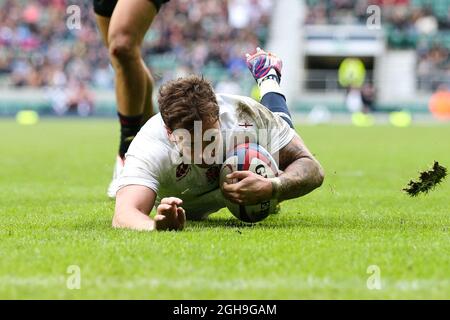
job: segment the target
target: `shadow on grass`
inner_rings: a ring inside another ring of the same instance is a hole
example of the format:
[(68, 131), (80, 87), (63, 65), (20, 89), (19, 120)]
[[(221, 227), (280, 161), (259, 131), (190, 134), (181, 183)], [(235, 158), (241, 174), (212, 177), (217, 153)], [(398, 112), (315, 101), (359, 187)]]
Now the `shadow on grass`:
[[(256, 230), (272, 230), (277, 229), (290, 230), (328, 230), (331, 232), (341, 232), (345, 230), (381, 230), (385, 232), (389, 230), (433, 230), (446, 233), (448, 229), (439, 222), (427, 223), (423, 221), (405, 220), (401, 218), (392, 219), (392, 218), (383, 219), (367, 217), (364, 218), (351, 216), (347, 217), (333, 217), (315, 216), (311, 214), (286, 218), (281, 214), (271, 216), (260, 222), (252, 224), (243, 222), (233, 217), (211, 217), (205, 220), (199, 221), (187, 221), (185, 232), (200, 232), (204, 230), (228, 230), (238, 232)], [(111, 222), (108, 218), (99, 220), (79, 221), (63, 226), (60, 225), (55, 228), (71, 231), (86, 232), (108, 232), (127, 234), (134, 234), (136, 231), (131, 230), (115, 229), (111, 227)]]
[[(369, 214), (363, 216), (359, 215), (333, 215), (315, 214), (312, 212), (282, 213), (272, 215), (263, 221), (253, 224), (243, 222), (230, 215), (219, 214), (218, 216), (212, 215), (208, 219), (199, 221), (188, 220), (186, 226), (186, 231), (200, 231), (204, 229), (235, 229), (236, 233), (242, 230), (259, 230), (282, 229), (325, 229), (330, 230), (362, 229), (403, 230), (409, 229), (412, 230), (432, 229), (442, 231), (446, 228), (441, 222), (437, 221), (432, 222), (428, 221), (414, 219), (403, 216), (394, 217), (390, 216), (381, 216), (377, 215), (373, 216)], [(52, 224), (52, 228), (86, 232), (98, 231), (107, 232), (114, 230), (119, 231), (111, 227), (111, 217), (103, 217), (92, 218), (88, 220), (76, 219), (69, 223), (60, 221), (56, 224)]]
[(259, 224), (255, 224), (245, 223), (240, 221), (234, 218), (227, 218), (217, 217), (215, 218), (210, 218), (203, 220), (195, 221), (197, 220), (189, 220), (187, 223), (189, 227), (200, 228), (208, 227), (211, 228), (223, 227), (230, 228), (253, 228)]
[(279, 219), (279, 215), (273, 215), (264, 220), (257, 223), (246, 223), (239, 220), (235, 218), (215, 217), (211, 217), (205, 220), (197, 221), (188, 221), (186, 225), (190, 228), (198, 229), (207, 228), (214, 228), (247, 229), (245, 230), (254, 229), (265, 229), (284, 228), (297, 227), (301, 226), (301, 222), (296, 219), (293, 220)]
[[(277, 214), (270, 216), (264, 220), (257, 223), (249, 223), (243, 222), (233, 217), (211, 216), (204, 220), (188, 220), (186, 224), (187, 229), (196, 230), (222, 228), (247, 230), (256, 229), (280, 229), (304, 227), (310, 227), (317, 226), (318, 222), (304, 217), (297, 217), (293, 219), (284, 219), (281, 214)], [(82, 221), (78, 220), (63, 226), (63, 229), (69, 230), (86, 231), (105, 231), (116, 230), (123, 231), (125, 230), (113, 229), (111, 225), (111, 219), (102, 217), (101, 219), (94, 219)], [(319, 222), (322, 226), (320, 227), (330, 227), (328, 222), (326, 226)], [(60, 224), (58, 227), (62, 227)]]
[(382, 217), (376, 216), (363, 216), (347, 215), (335, 216), (317, 215), (310, 212), (308, 213), (285, 216), (282, 213), (270, 216), (266, 219), (258, 223), (252, 224), (242, 222), (235, 218), (217, 217), (211, 217), (206, 220), (200, 221), (188, 221), (187, 227), (197, 230), (204, 228), (227, 228), (241, 230), (260, 229), (305, 229), (324, 229), (337, 232), (345, 230), (388, 230), (420, 230), (433, 229), (444, 232), (447, 230), (441, 223), (437, 222), (416, 221), (415, 219), (409, 219), (406, 217), (396, 217), (386, 216)]

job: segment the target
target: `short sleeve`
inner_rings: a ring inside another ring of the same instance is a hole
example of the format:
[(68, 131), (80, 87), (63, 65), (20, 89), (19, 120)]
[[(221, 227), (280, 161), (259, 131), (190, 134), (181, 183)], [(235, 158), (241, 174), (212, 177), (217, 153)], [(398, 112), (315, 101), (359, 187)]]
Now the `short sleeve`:
[(126, 155), (125, 164), (121, 175), (118, 181), (118, 187), (119, 189), (129, 185), (140, 185), (148, 187), (157, 193), (160, 185), (162, 171), (164, 165), (168, 165), (169, 162), (167, 148), (157, 140), (150, 137), (140, 131), (131, 144)]
[(129, 185), (140, 185), (145, 186), (151, 189), (156, 193), (158, 192), (159, 184), (159, 169), (156, 163), (150, 163), (146, 160), (140, 158), (133, 155), (127, 155), (124, 168), (118, 182), (118, 189), (122, 188)]

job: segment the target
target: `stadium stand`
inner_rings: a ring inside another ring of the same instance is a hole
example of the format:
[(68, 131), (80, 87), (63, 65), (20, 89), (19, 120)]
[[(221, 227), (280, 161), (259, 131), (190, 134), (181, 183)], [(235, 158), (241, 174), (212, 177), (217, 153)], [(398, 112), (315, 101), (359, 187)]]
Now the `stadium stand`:
[[(79, 91), (83, 85), (99, 92), (113, 89), (113, 71), (109, 65), (108, 52), (101, 42), (96, 26), (91, 1), (81, 1), (76, 3), (81, 9), (81, 30), (71, 30), (66, 27), (66, 7), (71, 4), (64, 0), (38, 0), (32, 1), (0, 0), (0, 88), (44, 88), (53, 95), (57, 89), (72, 92)], [(244, 58), (245, 52), (251, 52), (257, 46), (265, 46), (273, 0), (251, 0), (247, 1), (225, 0), (176, 0), (163, 6), (146, 37), (143, 49), (144, 57), (158, 82), (191, 73), (202, 73), (214, 83), (224, 89), (235, 90), (227, 84), (238, 80), (238, 86), (248, 95), (253, 85), (253, 80), (247, 71)], [(0, 105), (5, 107), (6, 103), (2, 101)]]
[[(151, 69), (158, 85), (163, 81), (191, 73), (200, 73), (212, 81), (219, 91), (251, 95), (254, 83), (245, 66), (244, 55), (260, 45), (281, 54), (291, 69), (285, 71), (283, 86), (287, 85), (288, 100), (292, 109), (307, 112), (316, 105), (331, 106), (331, 110), (346, 111), (343, 103), (346, 90), (339, 85), (337, 71), (340, 62), (348, 56), (357, 56), (364, 62), (368, 81), (374, 84), (377, 94), (377, 103), (389, 109), (396, 105), (408, 105), (412, 111), (426, 111), (426, 101), (435, 90), (450, 83), (450, 0), (291, 0), (280, 2), (269, 0), (174, 0), (163, 6), (147, 35), (143, 47), (144, 59)], [(31, 108), (43, 113), (64, 113), (69, 105), (82, 103), (89, 106), (95, 101), (95, 114), (114, 114), (113, 71), (109, 64), (108, 52), (101, 42), (95, 23), (91, 1), (77, 1), (81, 14), (81, 30), (70, 30), (66, 25), (68, 0), (0, 0), (0, 114), (14, 114), (18, 109)], [(366, 26), (368, 15), (366, 8), (373, 3), (381, 8), (381, 30), (369, 30)], [(287, 4), (301, 4), (301, 9), (286, 11)], [(289, 30), (296, 26), (303, 26), (297, 33)]]

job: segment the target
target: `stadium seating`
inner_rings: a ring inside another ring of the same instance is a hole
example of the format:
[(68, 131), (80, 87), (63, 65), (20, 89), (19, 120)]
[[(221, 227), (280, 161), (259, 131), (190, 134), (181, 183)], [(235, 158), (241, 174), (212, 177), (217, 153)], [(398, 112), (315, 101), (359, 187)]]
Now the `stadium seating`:
[[(61, 17), (67, 16), (65, 0), (46, 0), (24, 1), (0, 0), (0, 19), (3, 23), (0, 27), (0, 89), (7, 90), (14, 88), (29, 88), (66, 87), (69, 91), (71, 86), (81, 83), (87, 84), (91, 90), (109, 89), (113, 95), (113, 72), (109, 65), (108, 51), (102, 43), (96, 25), (91, 1), (78, 2), (82, 13), (80, 30), (69, 30)], [(219, 0), (204, 1), (196, 0), (191, 1), (179, 0), (164, 4), (145, 39), (143, 51), (145, 60), (150, 67), (158, 83), (186, 73), (202, 73), (216, 85), (221, 81), (238, 77), (242, 83), (241, 87), (248, 91), (242, 94), (249, 94), (254, 81), (245, 66), (245, 53), (259, 46), (264, 46), (267, 37), (271, 11), (272, 0), (260, 1), (250, 6), (235, 8), (233, 1)], [(232, 10), (246, 10), (243, 15), (250, 17), (238, 25), (230, 18)], [(183, 27), (179, 28), (179, 21), (183, 21)], [(203, 18), (197, 22), (198, 14)], [(204, 51), (198, 50), (201, 45)]]

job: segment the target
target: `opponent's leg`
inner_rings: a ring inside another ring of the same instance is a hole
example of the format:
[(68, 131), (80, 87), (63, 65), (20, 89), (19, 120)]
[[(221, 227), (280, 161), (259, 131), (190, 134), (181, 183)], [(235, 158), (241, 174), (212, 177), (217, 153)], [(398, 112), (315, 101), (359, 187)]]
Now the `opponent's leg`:
[[(117, 155), (116, 160), (114, 167), (112, 180), (109, 186), (108, 185), (107, 195), (112, 198), (115, 197), (116, 187), (116, 180), (120, 175), (123, 169), (124, 163), (123, 158), (119, 155)], [(108, 41), (108, 31), (110, 23), (110, 17), (100, 15), (96, 13), (96, 21), (103, 41), (106, 47), (109, 48)], [(121, 142), (119, 149), (122, 144)], [(121, 139), (122, 142), (122, 136)]]
[[(144, 83), (143, 87), (144, 93), (144, 97), (141, 105), (142, 111), (137, 107), (137, 115), (133, 115), (133, 111), (128, 104), (123, 104), (124, 99), (118, 97), (120, 96), (127, 95), (127, 90), (116, 89), (117, 101), (117, 106), (121, 127), (121, 131), (119, 149), (119, 153), (117, 157), (113, 173), (113, 179), (108, 188), (108, 196), (114, 197), (116, 189), (116, 180), (120, 175), (124, 165), (124, 156), (132, 140), (139, 130), (142, 125), (153, 115), (153, 105), (152, 101), (153, 81), (152, 77), (142, 58), (139, 59), (143, 72), (138, 74), (143, 74)], [(110, 16), (117, 11), (112, 3), (106, 10), (101, 10), (96, 16), (97, 23), (105, 45), (111, 52), (110, 39), (110, 30), (111, 20)], [(125, 64), (121, 64), (122, 59), (116, 59), (116, 56), (111, 55), (111, 60), (115, 59), (118, 63), (119, 68), (115, 68), (116, 72), (116, 85), (127, 86), (124, 83), (122, 73), (127, 71)], [(140, 46), (143, 37), (155, 15), (150, 7), (148, 18), (149, 22), (140, 24), (142, 31), (141, 36), (133, 41), (128, 41), (128, 43), (136, 43)], [(119, 36), (124, 31), (132, 32), (132, 31), (119, 25), (115, 32), (115, 36)], [(119, 51), (123, 53), (122, 48), (115, 43), (114, 51), (119, 47)], [(122, 65), (123, 67), (122, 72), (117, 72)], [(140, 58), (140, 50), (138, 49), (139, 56)]]
[(155, 114), (153, 104), (153, 96), (154, 80), (152, 76), (150, 71), (143, 60), (141, 60), (145, 73), (146, 78), (145, 85), (145, 95), (144, 99), (143, 112), (141, 122), (141, 126), (145, 124), (147, 121), (149, 119)]
[(108, 44), (108, 32), (110, 21), (110, 17), (107, 17), (97, 14), (95, 15), (98, 28), (102, 37), (103, 42), (107, 48), (109, 47)]
[[(145, 71), (145, 95), (143, 109), (143, 113), (142, 118), (141, 125), (145, 124), (146, 121), (154, 115), (153, 101), (152, 98), (154, 81), (152, 76), (148, 68), (145, 63), (141, 58), (142, 65)], [(96, 14), (96, 18), (97, 24), (99, 29), (104, 43), (107, 48), (109, 48), (108, 39), (108, 33), (110, 22), (110, 18)]]
[(151, 97), (152, 93), (151, 91), (153, 86), (150, 74), (143, 61), (140, 52), (143, 39), (153, 20), (157, 13), (155, 5), (150, 0), (119, 0), (115, 8), (110, 21), (107, 36), (107, 40), (112, 64), (115, 70), (116, 90), (118, 113), (121, 125), (121, 138), (119, 150), (119, 156), (123, 158), (132, 140), (139, 130), (143, 121), (147, 120), (152, 113)]

